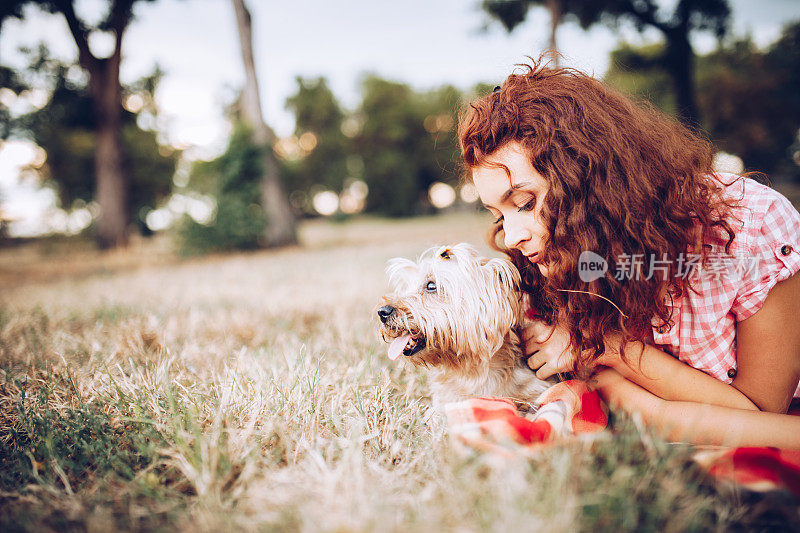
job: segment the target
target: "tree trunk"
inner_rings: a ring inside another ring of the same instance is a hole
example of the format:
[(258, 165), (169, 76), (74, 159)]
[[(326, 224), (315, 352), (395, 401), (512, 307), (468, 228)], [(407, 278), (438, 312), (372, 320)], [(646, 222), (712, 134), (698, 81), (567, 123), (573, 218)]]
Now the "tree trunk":
[(129, 183), (122, 140), (121, 123), (121, 86), (119, 78), (119, 64), (110, 58), (100, 61), (98, 70), (90, 74), (96, 120), (95, 179), (96, 177), (95, 196), (100, 208), (100, 213), (96, 223), (98, 244), (104, 248), (111, 248), (128, 245), (129, 216), (127, 203)]
[(111, 7), (109, 22), (115, 37), (115, 49), (110, 57), (101, 59), (93, 55), (88, 44), (88, 32), (85, 26), (78, 18), (74, 10), (74, 0), (62, 0), (54, 4), (63, 15), (78, 49), (78, 62), (89, 75), (89, 86), (95, 114), (95, 198), (100, 208), (100, 214), (96, 222), (98, 244), (104, 248), (124, 246), (128, 243), (128, 229), (129, 215), (127, 206), (129, 182), (125, 165), (125, 159), (122, 137), (121, 85), (119, 77), (123, 34), (131, 18), (131, 0), (115, 0)]
[(548, 54), (552, 60), (553, 67), (558, 68), (560, 65), (560, 58), (556, 38), (557, 31), (562, 19), (563, 9), (562, 0), (547, 0), (546, 4), (550, 17), (550, 30), (548, 50)]
[(665, 67), (672, 80), (676, 101), (678, 115), (682, 122), (692, 128), (699, 127), (701, 119), (696, 103), (694, 85), (694, 54), (688, 36), (688, 31), (678, 28), (666, 34)]
[(295, 219), (282, 185), (277, 162), (272, 147), (274, 135), (263, 119), (252, 45), (252, 30), (250, 13), (243, 0), (232, 0), (236, 17), (242, 55), (246, 75), (245, 84), (242, 94), (242, 118), (253, 131), (253, 139), (256, 144), (263, 147), (262, 165), (264, 174), (261, 185), (262, 204), (267, 218), (267, 226), (264, 237), (266, 246), (273, 247), (297, 243)]

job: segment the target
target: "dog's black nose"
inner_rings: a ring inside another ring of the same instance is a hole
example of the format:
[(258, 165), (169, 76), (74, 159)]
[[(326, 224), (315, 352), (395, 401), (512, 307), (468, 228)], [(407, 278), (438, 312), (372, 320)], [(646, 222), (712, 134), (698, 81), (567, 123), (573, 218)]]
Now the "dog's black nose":
[(391, 306), (387, 305), (382, 307), (378, 310), (378, 314), (381, 322), (385, 323), (395, 312), (395, 308)]

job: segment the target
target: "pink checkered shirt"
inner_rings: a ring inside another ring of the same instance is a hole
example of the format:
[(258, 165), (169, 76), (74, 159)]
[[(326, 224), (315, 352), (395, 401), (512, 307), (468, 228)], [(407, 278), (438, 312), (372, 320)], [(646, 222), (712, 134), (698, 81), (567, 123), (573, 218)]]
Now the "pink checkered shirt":
[[(741, 205), (732, 212), (743, 221), (728, 220), (736, 233), (726, 260), (724, 250), (727, 234), (704, 241), (712, 246), (706, 269), (696, 273), (692, 283), (700, 295), (684, 288), (683, 295), (672, 303), (672, 328), (658, 327), (661, 323), (657, 317), (653, 318), (653, 334), (655, 343), (684, 362), (730, 385), (736, 374), (736, 323), (753, 315), (761, 308), (769, 291), (779, 282), (790, 277), (800, 269), (800, 214), (785, 197), (771, 188), (748, 178), (742, 178), (729, 174), (719, 174), (721, 180), (727, 183), (735, 182), (725, 188), (726, 197), (735, 199)], [(665, 296), (666, 305), (670, 308), (670, 295)], [(793, 396), (800, 397), (800, 385)]]

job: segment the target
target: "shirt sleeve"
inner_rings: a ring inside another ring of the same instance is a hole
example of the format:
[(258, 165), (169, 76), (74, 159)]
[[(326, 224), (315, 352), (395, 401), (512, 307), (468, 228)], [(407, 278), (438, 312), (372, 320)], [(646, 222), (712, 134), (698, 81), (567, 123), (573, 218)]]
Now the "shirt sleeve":
[(772, 189), (759, 201), (760, 207), (752, 211), (749, 225), (745, 229), (748, 241), (748, 257), (738, 258), (740, 262), (749, 263), (749, 268), (743, 269), (742, 278), (733, 303), (732, 309), (738, 321), (745, 320), (760, 310), (770, 290), (779, 282), (787, 279), (800, 270), (800, 215), (788, 199)]

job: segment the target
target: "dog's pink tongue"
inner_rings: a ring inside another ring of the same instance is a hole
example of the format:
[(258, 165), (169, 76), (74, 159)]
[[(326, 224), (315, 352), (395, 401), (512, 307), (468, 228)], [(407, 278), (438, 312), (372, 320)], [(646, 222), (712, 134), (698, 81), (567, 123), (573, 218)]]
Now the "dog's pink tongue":
[(389, 359), (394, 361), (398, 358), (405, 348), (407, 344), (411, 338), (411, 334), (406, 334), (393, 340), (389, 347), (388, 351), (388, 355)]

